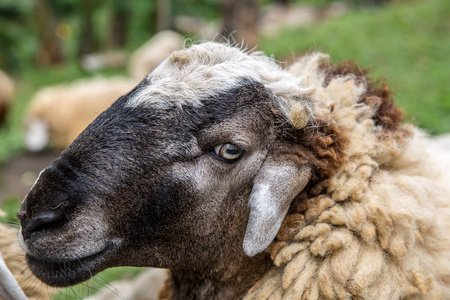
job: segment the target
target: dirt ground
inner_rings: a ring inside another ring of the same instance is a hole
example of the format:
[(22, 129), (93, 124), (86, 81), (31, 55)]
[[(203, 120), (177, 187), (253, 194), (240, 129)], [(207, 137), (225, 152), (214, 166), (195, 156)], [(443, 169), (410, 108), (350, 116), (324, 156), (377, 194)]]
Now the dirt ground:
[(25, 153), (14, 158), (5, 164), (0, 165), (0, 204), (6, 197), (16, 197), (20, 202), (22, 200), (35, 181), (40, 171), (52, 163), (53, 160), (58, 157), (59, 153), (55, 152), (47, 151), (40, 153)]

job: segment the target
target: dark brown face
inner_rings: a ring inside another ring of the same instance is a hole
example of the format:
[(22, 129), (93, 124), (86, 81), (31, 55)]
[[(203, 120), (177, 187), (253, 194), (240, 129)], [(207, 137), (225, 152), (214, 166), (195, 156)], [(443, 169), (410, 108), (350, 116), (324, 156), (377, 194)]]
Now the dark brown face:
[(203, 269), (227, 255), (225, 248), (253, 255), (263, 250), (274, 237), (263, 238), (256, 233), (260, 227), (273, 217), (269, 213), (258, 217), (258, 211), (267, 206), (264, 199), (274, 202), (273, 195), (287, 193), (291, 199), (297, 191), (284, 191), (285, 178), (270, 173), (291, 172), (289, 163), (279, 162), (280, 171), (268, 153), (276, 146), (277, 136), (274, 123), (278, 117), (271, 94), (260, 84), (248, 82), (223, 94), (203, 100), (201, 107), (179, 106), (163, 109), (140, 107), (129, 108), (125, 105), (132, 93), (121, 98), (95, 120), (61, 155), (52, 165), (44, 170), (24, 201), (19, 214), (29, 267), (42, 281), (55, 286), (68, 286), (85, 280), (108, 267), (127, 265), (184, 269), (191, 268)]

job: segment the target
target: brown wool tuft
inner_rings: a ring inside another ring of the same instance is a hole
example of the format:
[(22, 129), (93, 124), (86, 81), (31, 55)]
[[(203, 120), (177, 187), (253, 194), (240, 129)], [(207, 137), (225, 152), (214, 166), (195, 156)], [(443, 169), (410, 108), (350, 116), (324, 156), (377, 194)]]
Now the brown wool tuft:
[(309, 152), (308, 154), (309, 158), (308, 162), (313, 166), (314, 171), (312, 179), (305, 190), (307, 190), (314, 194), (320, 193), (327, 186), (322, 184), (326, 179), (334, 175), (338, 167), (344, 163), (346, 159), (346, 155), (344, 151), (345, 147), (348, 142), (346, 137), (342, 134), (337, 126), (320, 120), (315, 120), (312, 126), (301, 131), (297, 132), (297, 136), (298, 142), (302, 144)]
[(325, 80), (325, 84), (327, 84), (335, 77), (351, 75), (356, 77), (355, 80), (358, 83), (366, 83), (367, 87), (365, 92), (361, 97), (359, 101), (366, 104), (373, 109), (375, 113), (373, 117), (375, 124), (392, 131), (398, 129), (404, 117), (402, 110), (395, 105), (393, 100), (391, 91), (385, 82), (381, 79), (377, 80), (373, 80), (368, 77), (369, 69), (362, 69), (359, 65), (354, 62), (348, 60), (334, 66), (324, 61), (320, 67), (326, 76)]
[(293, 127), (297, 129), (301, 129), (305, 127), (307, 124), (309, 120), (308, 121), (308, 116), (305, 108), (304, 105), (303, 105), (299, 103), (295, 103), (291, 109), (290, 116), (290, 121)]
[(184, 65), (189, 63), (191, 59), (189, 55), (190, 54), (186, 52), (188, 51), (182, 50), (178, 50), (174, 52), (173, 53), (169, 58), (170, 62), (173, 64), (178, 64), (180, 67)]

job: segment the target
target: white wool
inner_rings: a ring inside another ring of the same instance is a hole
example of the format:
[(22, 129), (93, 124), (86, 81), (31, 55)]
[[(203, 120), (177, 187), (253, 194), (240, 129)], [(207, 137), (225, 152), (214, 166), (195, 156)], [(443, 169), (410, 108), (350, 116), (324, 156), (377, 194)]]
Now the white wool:
[(307, 109), (309, 116), (313, 115), (309, 98), (313, 90), (307, 86), (303, 79), (297, 78), (286, 72), (274, 61), (260, 52), (247, 53), (238, 48), (223, 44), (210, 42), (194, 45), (187, 49), (176, 51), (151, 73), (147, 77), (148, 83), (135, 93), (128, 103), (129, 106), (151, 105), (155, 107), (163, 108), (173, 105), (180, 105), (185, 104), (197, 106), (201, 105), (201, 101), (237, 87), (245, 81), (253, 81), (261, 83), (275, 95), (285, 115), (289, 116), (290, 109), (294, 103), (299, 102), (303, 103)]

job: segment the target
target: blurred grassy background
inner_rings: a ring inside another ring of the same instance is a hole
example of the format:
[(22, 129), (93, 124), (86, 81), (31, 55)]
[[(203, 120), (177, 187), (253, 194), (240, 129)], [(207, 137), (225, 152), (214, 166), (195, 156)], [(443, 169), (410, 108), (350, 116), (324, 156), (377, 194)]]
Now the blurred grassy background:
[(303, 52), (320, 51), (330, 54), (334, 62), (340, 62), (349, 59), (360, 63), (363, 68), (368, 67), (372, 69), (373, 76), (385, 78), (395, 93), (396, 102), (406, 113), (408, 120), (425, 129), (434, 135), (450, 132), (450, 58), (450, 0), (432, 0), (430, 1), (406, 1), (392, 4), (383, 8), (361, 9), (337, 18), (326, 21), (318, 26), (282, 31), (277, 37), (263, 38), (261, 46), (266, 52), (275, 54), (275, 58), (286, 57)]
[[(349, 59), (358, 62), (363, 67), (370, 67), (374, 77), (383, 76), (396, 94), (396, 102), (406, 112), (408, 120), (423, 128), (434, 135), (450, 132), (450, 33), (450, 1), (446, 0), (394, 1), (382, 6), (353, 5), (351, 11), (341, 16), (298, 28), (281, 29), (276, 35), (261, 36), (259, 48), (280, 61), (291, 60), (306, 52), (321, 51), (330, 54), (334, 63)], [(75, 39), (68, 39), (63, 45), (67, 50), (67, 58), (65, 64), (36, 67), (31, 57), (36, 49), (36, 42), (33, 38), (34, 31), (25, 20), (22, 27), (15, 27), (0, 18), (0, 39), (2, 52), (7, 42), (11, 44), (7, 50), (16, 52), (9, 61), (7, 70), (13, 75), (16, 81), (16, 95), (5, 125), (0, 130), (0, 164), (7, 162), (10, 158), (24, 152), (23, 131), (23, 117), (30, 99), (37, 90), (46, 86), (101, 74), (106, 76), (126, 74), (124, 69), (108, 69), (93, 73), (88, 73), (81, 68), (77, 60)], [(110, 281), (135, 275), (140, 270), (135, 268), (122, 268), (105, 271), (89, 283), (62, 290), (54, 299), (83, 299)], [(137, 0), (130, 8), (133, 16), (130, 26), (130, 35), (125, 48), (131, 51), (149, 39), (149, 32), (141, 29), (148, 21), (144, 12), (152, 9), (152, 1)], [(218, 8), (219, 0), (210, 0), (200, 1), (190, 0), (181, 5), (175, 5), (177, 10), (205, 17), (209, 21), (221, 17)], [(7, 217), (0, 218), (0, 222), (17, 224), (14, 214), (18, 209), (17, 197), (13, 195), (0, 200), (0, 207), (7, 212)], [(3, 0), (0, 6), (21, 5), (20, 11), (27, 13), (33, 8), (25, 0)], [(97, 10), (95, 19), (97, 32), (103, 30), (107, 12), (106, 8)], [(69, 14), (62, 20), (73, 28), (73, 35), (79, 35), (76, 14)], [(333, 1), (329, 0), (303, 1), (313, 5), (325, 5)], [(61, 10), (70, 5), (70, 0), (60, 0), (58, 5)], [(12, 43), (12, 40), (20, 38), (20, 43)], [(261, 5), (268, 4), (272, 1), (266, 0)]]

